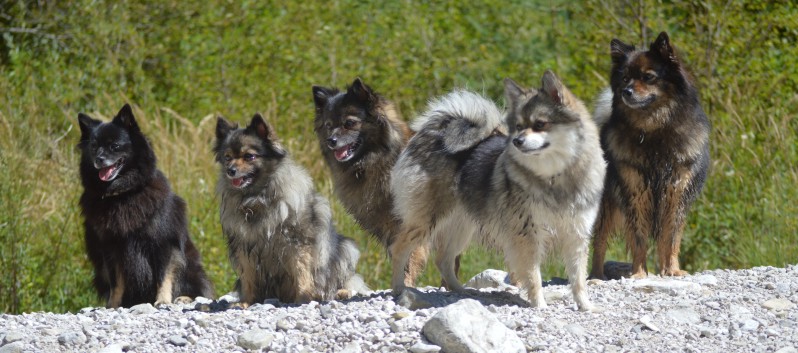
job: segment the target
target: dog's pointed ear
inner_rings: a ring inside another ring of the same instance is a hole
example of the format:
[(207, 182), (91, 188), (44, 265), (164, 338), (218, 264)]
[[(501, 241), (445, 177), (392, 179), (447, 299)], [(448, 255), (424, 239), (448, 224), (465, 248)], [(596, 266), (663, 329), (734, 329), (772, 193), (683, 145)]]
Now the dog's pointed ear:
[(555, 104), (560, 105), (564, 105), (566, 102), (566, 90), (564, 86), (561, 81), (554, 72), (550, 70), (546, 70), (542, 78), (542, 90)]
[(94, 127), (95, 127), (102, 122), (94, 119), (83, 113), (78, 113), (78, 119), (79, 125), (81, 132), (81, 140), (85, 140), (88, 139)]
[(352, 95), (360, 101), (368, 103), (376, 103), (377, 97), (373, 90), (367, 85), (358, 76), (349, 87), (347, 93)]
[(228, 136), (230, 132), (238, 128), (238, 125), (231, 123), (221, 116), (217, 116), (216, 134), (217, 140), (220, 141), (224, 140)]
[(251, 120), (250, 124), (247, 127), (248, 130), (255, 132), (258, 137), (265, 140), (273, 140), (275, 136), (272, 127), (268, 124), (260, 113), (255, 113)]
[(507, 101), (508, 106), (514, 107), (516, 102), (518, 102), (523, 95), (526, 94), (526, 90), (519, 85), (513, 80), (510, 78), (505, 78), (504, 81), (505, 93), (505, 97)]
[(635, 50), (635, 45), (629, 45), (617, 39), (612, 39), (610, 44), (612, 60), (614, 64), (619, 64), (625, 62), (630, 54)]
[(268, 142), (275, 155), (279, 157), (285, 157), (286, 152), (282, 145), (277, 141), (277, 137), (271, 125), (267, 123), (260, 113), (256, 113), (247, 127), (247, 130), (254, 131), (257, 136), (263, 140)]
[(651, 45), (649, 49), (652, 52), (657, 53), (660, 57), (673, 64), (679, 64), (674, 50), (670, 43), (667, 33), (663, 31), (659, 35), (655, 41)]
[(314, 101), (317, 112), (321, 110), (328, 102), (331, 97), (337, 94), (337, 90), (333, 88), (329, 88), (320, 86), (313, 85), (312, 89)]
[(133, 114), (131, 106), (129, 104), (125, 104), (113, 119), (111, 122), (122, 127), (126, 129), (131, 132), (139, 132), (140, 130), (138, 125)]

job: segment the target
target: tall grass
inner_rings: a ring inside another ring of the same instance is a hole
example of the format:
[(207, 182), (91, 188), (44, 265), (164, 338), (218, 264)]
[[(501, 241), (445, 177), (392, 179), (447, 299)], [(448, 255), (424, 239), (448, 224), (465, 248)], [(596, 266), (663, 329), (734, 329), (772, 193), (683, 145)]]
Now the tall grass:
[[(469, 87), (501, 102), (501, 78), (511, 77), (528, 86), (537, 85), (544, 69), (553, 68), (574, 92), (588, 102), (607, 83), (610, 39), (614, 37), (640, 45), (648, 42), (661, 30), (667, 30), (700, 85), (704, 106), (712, 121), (712, 169), (704, 192), (694, 206), (685, 233), (682, 261), (687, 270), (794, 264), (798, 258), (797, 210), (798, 156), (797, 133), (798, 68), (790, 60), (798, 56), (797, 9), (792, 3), (775, 1), (616, 1), (587, 0), (582, 2), (460, 1), (367, 3), (355, 1), (300, 2), (150, 1), (129, 3), (78, 1), (11, 2), (0, 7), (0, 312), (67, 311), (101, 303), (91, 288), (92, 270), (84, 252), (82, 221), (77, 202), (82, 191), (78, 177), (78, 111), (108, 119), (126, 102), (133, 103), (137, 119), (155, 148), (159, 163), (176, 193), (187, 201), (190, 231), (202, 255), (206, 269), (220, 294), (230, 290), (234, 281), (218, 219), (218, 203), (214, 190), (217, 174), (210, 147), (217, 114), (244, 124), (258, 110), (272, 123), (294, 159), (307, 168), (320, 191), (331, 200), (336, 225), (340, 232), (357, 240), (363, 253), (357, 269), (372, 288), (388, 288), (390, 267), (385, 251), (356, 225), (332, 194), (332, 184), (312, 130), (313, 106), (310, 90), (312, 83), (342, 87), (359, 76), (379, 92), (396, 101), (407, 121), (424, 108), (426, 100), (456, 87)], [(473, 247), (463, 256), (462, 279), (489, 267), (502, 267), (501, 255)], [(434, 266), (428, 266), (420, 284), (437, 285), (440, 280)], [(623, 244), (614, 242), (607, 257), (624, 261)], [(545, 277), (564, 275), (557, 260), (545, 269)]]

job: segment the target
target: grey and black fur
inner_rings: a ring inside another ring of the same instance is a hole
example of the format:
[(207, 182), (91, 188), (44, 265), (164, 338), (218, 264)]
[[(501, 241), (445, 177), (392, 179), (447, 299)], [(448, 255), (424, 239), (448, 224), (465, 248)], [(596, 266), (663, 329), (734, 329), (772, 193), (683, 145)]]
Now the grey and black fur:
[(277, 140), (273, 130), (257, 113), (246, 128), (240, 128), (221, 117), (217, 120), (215, 154), (221, 169), (216, 191), (220, 199), (220, 219), (227, 241), (230, 260), (238, 277), (237, 288), (240, 300), (246, 304), (259, 303), (268, 298), (276, 298), (283, 302), (307, 302), (313, 300), (329, 300), (348, 297), (355, 292), (368, 290), (354, 270), (360, 254), (354, 241), (338, 234), (331, 223), (331, 214), (328, 201), (315, 191), (311, 178), (305, 170), (290, 159), (286, 151)]
[(128, 307), (143, 303), (170, 303), (179, 296), (213, 298), (213, 288), (203, 269), (200, 255), (189, 236), (186, 215), (186, 203), (173, 193), (166, 178), (156, 167), (156, 156), (147, 139), (140, 130), (129, 105), (125, 105), (111, 122), (104, 123), (81, 113), (78, 117), (81, 133), (79, 147), (81, 151), (80, 174), (84, 190), (80, 200), (85, 230), (85, 244), (88, 256), (94, 267), (94, 287), (109, 308)]
[[(390, 191), (390, 173), (400, 153), (404, 149), (411, 134), (406, 124), (401, 118), (394, 103), (377, 93), (358, 77), (345, 91), (319, 86), (312, 87), (315, 106), (314, 127), (324, 159), (331, 172), (335, 194), (349, 213), (358, 223), (387, 249), (400, 229), (400, 220), (392, 213), (393, 201)], [(406, 273), (406, 283), (412, 284), (425, 266), (429, 246), (425, 244), (413, 251)]]
[(464, 91), (455, 91), (431, 103), (427, 111), (413, 123), (418, 132), (411, 140), (394, 167), (391, 189), (395, 199), (395, 211), (403, 221), (403, 229), (391, 247), (393, 258), (393, 290), (398, 293), (404, 288), (401, 270), (413, 245), (431, 238), (438, 268), (451, 289), (458, 291), (463, 289), (454, 274), (454, 257), (465, 250), (473, 236), (482, 244), (503, 252), (507, 266), (527, 290), (530, 303), (538, 307), (546, 306), (542, 291), (540, 267), (545, 255), (551, 250), (559, 249), (566, 266), (576, 303), (581, 310), (592, 309), (585, 286), (591, 228), (598, 210), (605, 170), (596, 127), (582, 102), (572, 95), (552, 72), (547, 71), (543, 76), (541, 89), (523, 89), (510, 79), (505, 80), (505, 90), (509, 108), (504, 121), (509, 129), (509, 136), (502, 134), (502, 114), (495, 104), (476, 94)]
[(601, 140), (608, 166), (604, 195), (593, 242), (594, 253), (591, 277), (604, 278), (604, 262), (608, 239), (617, 230), (625, 234), (627, 248), (633, 257), (631, 276), (637, 278), (647, 276), (646, 259), (649, 239), (653, 238), (656, 243), (658, 268), (661, 275), (678, 276), (686, 274), (680, 267), (678, 258), (683, 231), (689, 209), (703, 187), (709, 167), (709, 143), (710, 123), (700, 104), (698, 91), (670, 43), (667, 33), (662, 32), (647, 50), (639, 50), (616, 39), (611, 40), (612, 71), (611, 76), (611, 92), (602, 95), (597, 108), (597, 121), (602, 121)]

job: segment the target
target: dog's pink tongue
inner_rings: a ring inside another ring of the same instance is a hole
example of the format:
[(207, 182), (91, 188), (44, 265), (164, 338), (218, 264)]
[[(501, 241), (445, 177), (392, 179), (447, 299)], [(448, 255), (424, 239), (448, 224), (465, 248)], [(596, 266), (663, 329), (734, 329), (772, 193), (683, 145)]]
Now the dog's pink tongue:
[(334, 151), (335, 157), (339, 161), (346, 158), (349, 154), (349, 147), (347, 144), (347, 146), (337, 149)]
[(103, 181), (108, 181), (113, 175), (116, 168), (116, 167), (117, 166), (113, 165), (112, 166), (101, 168), (99, 171), (99, 178)]
[(241, 178), (237, 178), (231, 179), (232, 186), (239, 187), (243, 184), (244, 179), (243, 177)]

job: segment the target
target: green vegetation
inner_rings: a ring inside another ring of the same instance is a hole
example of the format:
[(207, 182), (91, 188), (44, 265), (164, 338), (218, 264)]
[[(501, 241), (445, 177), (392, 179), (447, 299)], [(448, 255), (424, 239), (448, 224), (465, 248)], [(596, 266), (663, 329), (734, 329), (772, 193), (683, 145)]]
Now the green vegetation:
[[(538, 85), (542, 72), (550, 67), (582, 98), (589, 102), (608, 82), (610, 39), (645, 45), (666, 29), (700, 85), (704, 106), (713, 123), (711, 176), (691, 215), (682, 249), (682, 262), (688, 271), (795, 263), (798, 258), (797, 186), (798, 182), (798, 65), (798, 6), (789, 0), (758, 1), (683, 0), (671, 1), (435, 1), (295, 1), (99, 1), (11, 0), (0, 3), (0, 312), (69, 311), (101, 303), (90, 288), (92, 271), (83, 249), (82, 219), (77, 203), (81, 190), (77, 171), (78, 111), (109, 119), (126, 102), (134, 103), (136, 116), (155, 147), (160, 167), (189, 206), (190, 230), (219, 294), (229, 291), (234, 281), (218, 220), (218, 202), (213, 195), (217, 172), (210, 151), (216, 114), (244, 123), (258, 110), (272, 122), (295, 159), (308, 168), (321, 191), (333, 200), (335, 220), (341, 232), (357, 239), (363, 252), (359, 270), (373, 288), (387, 288), (390, 268), (386, 253), (354, 223), (331, 194), (332, 186), (312, 131), (312, 84), (344, 86), (358, 76), (399, 105), (407, 120), (424, 108), (426, 100), (457, 87), (469, 87), (503, 102), (501, 79), (509, 76), (526, 85)], [(489, 267), (502, 267), (500, 256), (474, 248), (463, 257), (463, 279)], [(439, 284), (438, 272), (430, 265), (420, 283)], [(612, 259), (627, 259), (619, 241), (607, 256)], [(544, 276), (563, 276), (559, 261), (553, 261)]]

